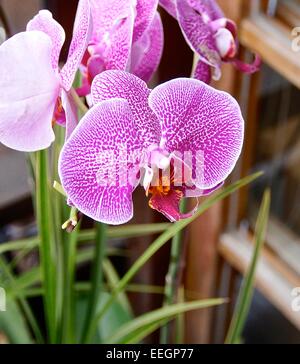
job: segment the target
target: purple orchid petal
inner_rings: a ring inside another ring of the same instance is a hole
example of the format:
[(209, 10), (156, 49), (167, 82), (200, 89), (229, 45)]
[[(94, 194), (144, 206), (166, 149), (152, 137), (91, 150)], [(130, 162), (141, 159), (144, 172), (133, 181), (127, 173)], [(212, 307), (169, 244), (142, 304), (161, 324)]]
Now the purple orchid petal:
[(216, 47), (216, 43), (210, 28), (208, 24), (204, 21), (202, 16), (195, 11), (190, 5), (188, 0), (176, 0), (178, 21), (185, 37), (192, 50), (197, 53), (202, 61), (216, 68), (218, 74), (221, 67), (221, 59), (217, 48)]
[(153, 21), (157, 8), (158, 4), (158, 0), (137, 0), (136, 9), (136, 14), (134, 28), (133, 38), (133, 42), (136, 42), (143, 34)]
[(61, 71), (61, 75), (63, 86), (67, 92), (71, 89), (77, 71), (86, 51), (90, 38), (92, 34), (92, 23), (90, 1), (88, 0), (80, 0), (78, 6), (77, 13), (74, 25), (73, 36), (70, 47), (69, 52), (68, 58), (66, 63)]
[(41, 10), (27, 25), (27, 31), (41, 31), (47, 34), (51, 38), (53, 46), (52, 53), (52, 66), (54, 70), (58, 70), (59, 64), (59, 58), (62, 47), (65, 41), (65, 33), (63, 28), (58, 22), (54, 20), (50, 11), (46, 10)]
[(91, 92), (94, 104), (113, 98), (122, 98), (127, 100), (134, 116), (139, 136), (144, 142), (146, 146), (155, 145), (159, 144), (161, 133), (159, 121), (148, 105), (148, 99), (150, 92), (145, 82), (133, 75), (123, 71), (106, 71), (97, 76), (94, 80)]
[(29, 31), (20, 33), (9, 39), (0, 46), (0, 68), (3, 76), (0, 79), (0, 89), (2, 90), (0, 98), (0, 142), (11, 148), (22, 151), (34, 151), (43, 149), (49, 147), (54, 139), (54, 134), (52, 128), (52, 121), (54, 110), (60, 87), (58, 78), (52, 67), (52, 42), (49, 36), (42, 32), (38, 31)]
[(168, 219), (172, 222), (175, 222), (181, 220), (182, 218), (179, 207), (181, 199), (183, 198), (183, 194), (181, 191), (177, 190), (172, 190), (167, 194), (157, 194), (153, 195), (149, 201), (149, 206), (154, 209), (161, 213)]
[(193, 74), (193, 77), (198, 80), (202, 81), (207, 84), (210, 84), (212, 79), (212, 76), (211, 67), (205, 63), (200, 60), (199, 60)]
[[(132, 193), (136, 186), (138, 181), (134, 184), (130, 182), (131, 178), (136, 176), (137, 171), (135, 163), (129, 161), (122, 153), (141, 155), (144, 147), (137, 138), (137, 130), (131, 110), (126, 100), (118, 99), (111, 99), (96, 105), (86, 114), (64, 146), (59, 161), (59, 172), (62, 184), (70, 200), (81, 212), (97, 221), (109, 224), (124, 224), (132, 218), (133, 212)], [(120, 165), (123, 156), (126, 165)], [(139, 162), (138, 157), (135, 162)]]
[(92, 80), (99, 74), (105, 70), (105, 63), (102, 58), (98, 55), (91, 56), (87, 63), (88, 74), (90, 79), (90, 83), (92, 83)]
[(134, 22), (134, 12), (132, 8), (127, 18), (121, 21), (116, 29), (111, 33), (110, 37), (109, 46), (107, 46), (104, 52), (104, 57), (106, 61), (106, 69), (111, 70), (115, 69), (120, 70), (124, 70), (128, 68), (130, 57), (131, 48), (132, 42), (132, 38)]
[(177, 14), (175, 0), (159, 0), (159, 5), (163, 8), (172, 16), (176, 19), (177, 18)]
[(102, 42), (104, 38), (105, 40), (109, 41), (110, 35), (119, 24), (123, 20), (127, 18), (131, 13), (133, 9), (134, 4), (134, 0), (90, 0), (92, 12), (93, 22), (93, 34), (92, 39), (95, 43)]
[(149, 206), (154, 209), (161, 213), (168, 219), (172, 222), (174, 222), (189, 218), (193, 216), (197, 210), (199, 204), (197, 202), (194, 208), (190, 211), (186, 213), (180, 213), (180, 200), (184, 197), (183, 193), (179, 190), (172, 190), (167, 194), (157, 194), (153, 195), (149, 201)]
[(78, 124), (78, 110), (72, 96), (64, 90), (62, 90), (61, 98), (62, 100), (62, 105), (65, 112), (66, 122), (66, 140), (69, 139), (69, 138), (77, 126)]
[(184, 192), (184, 196), (187, 197), (197, 197), (206, 196), (210, 195), (219, 189), (224, 185), (224, 181), (216, 186), (210, 189), (205, 189), (207, 190), (200, 189), (195, 186), (194, 186), (190, 188), (185, 188)]
[(77, 88), (76, 91), (79, 97), (85, 97), (90, 94), (91, 90), (91, 86), (87, 76), (85, 75), (83, 75), (82, 79), (82, 83), (81, 87)]
[(163, 27), (159, 13), (156, 13), (155, 17), (151, 25), (139, 40), (133, 44), (131, 58), (131, 72), (142, 79), (146, 82), (148, 82), (156, 71), (161, 59), (162, 55), (164, 40)]
[(255, 54), (255, 58), (252, 64), (248, 64), (240, 60), (236, 59), (229, 60), (229, 62), (233, 64), (237, 69), (243, 72), (248, 74), (252, 74), (258, 71), (259, 71), (260, 67), (261, 67), (262, 61), (261, 57), (259, 55)]
[(215, 0), (188, 0), (191, 7), (192, 7), (200, 13), (203, 17), (212, 20), (214, 20), (225, 17), (223, 12)]
[(232, 171), (239, 157), (242, 148), (244, 132), (244, 124), (239, 105), (228, 93), (218, 91), (198, 80), (181, 78), (171, 81), (157, 87), (150, 93), (149, 104), (161, 122), (162, 126), (162, 141), (160, 146), (170, 152), (189, 153), (193, 154), (191, 167), (196, 186), (202, 189), (210, 189), (224, 181)]

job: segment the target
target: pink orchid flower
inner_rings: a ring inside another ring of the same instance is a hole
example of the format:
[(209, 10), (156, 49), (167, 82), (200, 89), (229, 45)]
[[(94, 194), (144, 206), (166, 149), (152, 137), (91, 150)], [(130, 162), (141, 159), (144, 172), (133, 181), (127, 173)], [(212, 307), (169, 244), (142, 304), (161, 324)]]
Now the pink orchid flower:
[(182, 215), (179, 210), (180, 200), (185, 197), (195, 197), (208, 194), (220, 187), (233, 169), (241, 152), (244, 134), (244, 124), (239, 105), (229, 94), (216, 90), (199, 80), (182, 78), (173, 80), (159, 86), (152, 90), (148, 89), (146, 83), (134, 75), (123, 71), (104, 71), (94, 79), (91, 92), (94, 106), (84, 117), (64, 146), (59, 159), (59, 171), (62, 184), (69, 199), (81, 212), (95, 220), (110, 224), (120, 224), (128, 222), (133, 216), (132, 193), (141, 182), (150, 198), (149, 205), (166, 216), (172, 222), (191, 216), (195, 211)]
[(239, 70), (245, 73), (254, 73), (259, 70), (261, 63), (260, 57), (256, 55), (253, 64), (246, 64), (237, 58), (238, 48), (237, 28), (235, 23), (231, 20), (226, 18), (216, 1), (212, 0), (160, 0), (160, 5), (171, 15), (177, 19), (186, 40), (190, 47), (198, 55), (199, 60), (194, 71), (194, 77), (209, 84), (212, 78), (218, 80), (221, 76), (221, 68), (222, 62), (231, 63)]
[(17, 150), (29, 152), (44, 149), (50, 146), (55, 138), (52, 126), (54, 122), (67, 125), (67, 136), (73, 130), (77, 123), (76, 109), (69, 94), (74, 78), (87, 47), (91, 32), (90, 6), (89, 1), (80, 0), (74, 27), (73, 38), (70, 46), (68, 58), (63, 68), (59, 70), (59, 55), (65, 40), (65, 33), (62, 27), (52, 18), (52, 14), (48, 10), (43, 10), (28, 23), (26, 32), (20, 33), (10, 38), (0, 46), (0, 65), (2, 76), (0, 80), (1, 95), (0, 102), (1, 117), (0, 122), (0, 142), (9, 147)]
[(134, 74), (148, 82), (158, 67), (162, 54), (164, 40), (163, 35), (163, 28), (160, 16), (156, 9), (158, 5), (158, 0), (91, 0), (92, 13), (93, 19), (93, 34), (83, 61), (81, 69), (83, 74), (83, 86), (77, 91), (81, 97), (90, 94), (91, 85), (95, 76), (106, 70), (126, 70)]

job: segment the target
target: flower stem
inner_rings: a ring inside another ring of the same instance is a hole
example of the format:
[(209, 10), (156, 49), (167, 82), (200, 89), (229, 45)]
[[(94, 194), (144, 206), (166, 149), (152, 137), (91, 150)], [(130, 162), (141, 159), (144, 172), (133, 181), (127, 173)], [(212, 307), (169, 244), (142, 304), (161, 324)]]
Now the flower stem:
[(52, 221), (51, 207), (48, 182), (48, 155), (46, 150), (37, 152), (36, 163), (36, 207), (37, 221), (40, 240), (39, 247), (44, 289), (45, 293), (44, 298), (44, 309), (46, 318), (46, 322), (48, 330), (48, 338), (51, 343), (55, 343), (56, 339), (56, 286), (54, 250), (54, 241), (51, 228), (53, 226)]
[(64, 245), (63, 250), (64, 272), (64, 281), (63, 316), (62, 342), (68, 344), (74, 344), (75, 342), (75, 308), (75, 282), (76, 260), (76, 250), (80, 225), (79, 223), (72, 233), (68, 235), (68, 241)]
[(82, 343), (88, 343), (92, 341), (94, 332), (93, 330), (94, 326), (95, 315), (97, 314), (97, 309), (99, 305), (99, 299), (103, 284), (103, 261), (105, 257), (106, 233), (107, 228), (105, 224), (97, 223), (97, 231), (95, 243), (95, 252), (93, 265), (92, 270), (92, 285), (89, 298), (87, 313), (82, 336)]
[(79, 110), (83, 115), (87, 113), (89, 109), (88, 108), (82, 101), (80, 97), (78, 95), (75, 89), (73, 87), (70, 91), (70, 93), (75, 103), (78, 108), (78, 112)]
[[(174, 297), (176, 297), (178, 272), (180, 267), (180, 259), (182, 251), (182, 246), (183, 230), (181, 230), (172, 238), (171, 248), (169, 268), (166, 277), (164, 296), (164, 306), (168, 306), (174, 303)], [(161, 339), (160, 337), (161, 344), (166, 344), (169, 342), (170, 330), (170, 326), (171, 325), (167, 324), (162, 327), (161, 332)], [(183, 199), (181, 205), (181, 211), (183, 212), (186, 210), (187, 200)]]

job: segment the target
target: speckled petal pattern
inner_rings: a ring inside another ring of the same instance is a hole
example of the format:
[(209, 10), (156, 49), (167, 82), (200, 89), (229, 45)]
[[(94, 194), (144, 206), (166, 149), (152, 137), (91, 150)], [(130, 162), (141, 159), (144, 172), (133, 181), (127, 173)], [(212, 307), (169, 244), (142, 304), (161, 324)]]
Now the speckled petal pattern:
[(74, 25), (73, 35), (69, 51), (68, 58), (66, 63), (61, 71), (61, 76), (63, 85), (66, 91), (69, 91), (72, 86), (75, 76), (84, 55), (86, 51), (90, 38), (92, 34), (92, 22), (91, 13), (90, 0), (80, 0), (78, 6), (77, 13)]
[(65, 31), (59, 23), (53, 19), (51, 12), (47, 10), (41, 10), (27, 25), (27, 31), (40, 31), (45, 33), (51, 38), (53, 47), (52, 50), (52, 54), (51, 58), (52, 62), (52, 66), (54, 70), (58, 70), (59, 64), (59, 58), (62, 47), (65, 41)]
[(126, 19), (123, 19), (110, 35), (110, 40), (104, 52), (105, 63), (106, 69), (111, 70), (115, 69), (120, 70), (126, 70), (128, 67), (130, 56), (131, 50), (133, 29), (134, 23), (134, 10), (132, 7)]
[(208, 16), (210, 20), (214, 20), (225, 17), (224, 16), (224, 14), (219, 6), (215, 0), (188, 0), (190, 5), (202, 15), (204, 15), (204, 19), (207, 15)]
[(66, 120), (66, 139), (68, 139), (69, 138), (76, 127), (78, 123), (78, 110), (71, 95), (64, 90), (62, 90), (62, 92), (61, 96), (63, 109), (65, 110)]
[[(70, 200), (81, 212), (97, 221), (109, 224), (120, 224), (125, 223), (131, 219), (133, 214), (132, 193), (137, 185), (129, 182), (137, 173), (138, 157), (135, 162), (127, 160), (125, 153), (141, 156), (144, 147), (137, 138), (136, 126), (129, 105), (125, 99), (112, 99), (97, 104), (87, 113), (64, 146), (59, 161), (59, 171), (62, 184)], [(124, 156), (125, 166), (120, 162)]]
[(215, 40), (211, 31), (208, 25), (198, 13), (189, 5), (188, 0), (176, 0), (178, 21), (180, 25), (186, 40), (194, 52), (196, 52), (204, 62), (213, 66), (217, 68), (221, 68), (221, 60), (220, 56), (216, 47)]
[(133, 37), (133, 42), (136, 42), (143, 34), (148, 27), (149, 27), (153, 20), (155, 15), (158, 4), (158, 0), (137, 0), (136, 8), (136, 12)]
[(159, 5), (166, 10), (169, 14), (175, 18), (177, 18), (177, 16), (175, 0), (159, 0)]
[(162, 54), (164, 41), (163, 27), (161, 19), (159, 13), (157, 12), (153, 21), (150, 26), (139, 40), (133, 44), (131, 57), (132, 59), (130, 72), (134, 74), (142, 79), (146, 82), (150, 80), (157, 68), (160, 62)]
[[(162, 136), (161, 147), (171, 152), (178, 151), (182, 153), (189, 151), (193, 152), (193, 159), (192, 168), (196, 186), (202, 189), (210, 189), (223, 182), (232, 171), (239, 157), (242, 148), (244, 132), (244, 124), (239, 105), (228, 93), (218, 91), (198, 80), (182, 78), (170, 81), (155, 88), (151, 93), (149, 99), (150, 106), (156, 114), (162, 124)], [(196, 173), (196, 167), (200, 169), (200, 173)]]
[(211, 66), (208, 65), (200, 60), (199, 60), (195, 69), (193, 75), (194, 78), (204, 82), (207, 84), (210, 84), (212, 77)]
[(127, 18), (130, 14), (134, 6), (135, 0), (90, 0), (92, 13), (93, 23), (93, 33), (92, 40), (96, 42), (102, 42), (104, 38), (108, 38), (109, 35), (115, 26), (117, 26), (119, 22)]
[(149, 146), (153, 144), (159, 144), (161, 133), (159, 122), (157, 118), (148, 105), (148, 99), (150, 92), (145, 82), (133, 75), (123, 71), (105, 71), (96, 77), (93, 83), (91, 92), (94, 104), (113, 98), (122, 98), (127, 100), (134, 116), (139, 138), (145, 143), (145, 146)]

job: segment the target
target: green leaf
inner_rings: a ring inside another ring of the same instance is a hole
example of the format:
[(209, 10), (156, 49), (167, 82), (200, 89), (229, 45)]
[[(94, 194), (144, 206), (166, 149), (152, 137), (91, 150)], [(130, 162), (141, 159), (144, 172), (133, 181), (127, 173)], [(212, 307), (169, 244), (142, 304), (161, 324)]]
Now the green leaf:
[[(167, 223), (158, 223), (156, 224), (136, 224), (121, 226), (117, 226), (108, 228), (107, 237), (113, 239), (126, 239), (144, 236), (161, 233), (173, 224)], [(95, 240), (95, 229), (90, 230), (85, 230), (80, 233), (79, 238), (79, 242), (87, 242)]]
[(63, 252), (63, 262), (64, 260), (63, 269), (63, 292), (62, 296), (63, 300), (62, 313), (61, 322), (62, 320), (62, 343), (70, 344), (74, 343), (75, 337), (74, 331), (75, 329), (75, 304), (74, 306), (75, 298), (75, 283), (76, 263), (77, 243), (77, 239), (80, 227), (80, 222), (74, 230), (72, 234), (68, 234), (68, 239), (62, 250)]
[[(113, 289), (117, 286), (120, 280), (119, 276), (112, 263), (111, 263), (109, 259), (105, 259), (103, 262), (103, 266), (104, 274), (105, 274), (108, 285)], [(127, 296), (125, 292), (121, 293), (118, 298), (118, 302), (123, 306), (124, 310), (126, 310), (131, 313), (132, 313), (132, 309), (129, 301)]]
[[(133, 238), (155, 234), (161, 233), (173, 224), (167, 223), (157, 223), (155, 224), (134, 224), (123, 226), (109, 227), (107, 231), (107, 237), (111, 239), (126, 239)], [(14, 241), (5, 242), (0, 244), (0, 255), (7, 252), (21, 250), (26, 248), (31, 249), (38, 247), (40, 241), (38, 237), (31, 237), (31, 238)], [(78, 241), (80, 243), (85, 243), (94, 241), (96, 236), (96, 229), (87, 229), (79, 232)]]
[(107, 240), (106, 233), (106, 225), (98, 222), (96, 227), (97, 233), (95, 245), (95, 252), (91, 276), (92, 280), (92, 284), (89, 296), (88, 306), (86, 316), (86, 318), (83, 330), (82, 341), (84, 343), (89, 343), (89, 342), (93, 336), (93, 321), (97, 311), (99, 298), (101, 296), (103, 289), (103, 261), (105, 256), (106, 244)]
[[(27, 301), (21, 292), (18, 297), (18, 301), (13, 298), (10, 294), (8, 287), (15, 282), (15, 278), (4, 258), (0, 257), (0, 268), (1, 276), (0, 284), (5, 290), (6, 296), (10, 303), (20, 314), (24, 316), (24, 321), (29, 324), (36, 339), (38, 343), (43, 343), (43, 338), (35, 316), (34, 315)], [(19, 304), (23, 311), (20, 310), (18, 304)], [(20, 330), (24, 332), (24, 329), (20, 328)], [(19, 323), (21, 322), (19, 319)]]
[(251, 263), (248, 271), (245, 277), (241, 287), (233, 317), (230, 326), (225, 343), (230, 344), (234, 344), (240, 342), (240, 338), (249, 312), (252, 300), (254, 290), (255, 276), (256, 269), (261, 251), (264, 243), (265, 235), (268, 222), (270, 206), (270, 192), (268, 189), (264, 194), (262, 203), (258, 215), (254, 236), (254, 251)]
[(52, 228), (53, 226), (51, 210), (51, 202), (48, 183), (48, 153), (45, 149), (36, 153), (36, 205), (37, 221), (40, 240), (39, 249), (40, 247), (40, 256), (43, 278), (43, 283), (45, 287), (44, 304), (44, 308), (49, 338), (50, 342), (54, 343), (56, 339), (56, 275), (54, 247), (55, 240), (52, 234)]
[[(180, 230), (173, 238), (171, 244), (171, 248), (169, 266), (165, 281), (164, 304), (166, 306), (174, 303), (174, 299), (177, 295), (177, 286), (176, 288), (177, 278), (180, 266), (180, 260), (181, 254), (183, 247), (183, 243), (182, 239), (184, 230)], [(160, 335), (160, 344), (167, 344), (169, 340), (170, 330), (170, 325), (166, 325), (162, 327)], [(181, 203), (181, 211), (186, 213), (187, 205), (187, 199), (183, 199)]]
[(245, 178), (227, 187), (206, 199), (201, 205), (193, 217), (178, 222), (172, 225), (151, 244), (148, 248), (136, 261), (120, 281), (118, 285), (112, 293), (110, 298), (103, 307), (95, 318), (94, 323), (94, 330), (97, 326), (99, 321), (115, 299), (126, 287), (131, 280), (144, 264), (162, 247), (180, 231), (186, 227), (217, 202), (225, 198), (242, 187), (247, 185), (262, 175), (263, 173), (259, 172)]
[[(120, 327), (126, 323), (131, 321), (133, 317), (119, 302), (115, 302), (106, 313), (101, 321), (101, 325), (97, 325), (94, 335), (91, 340), (92, 343), (101, 343), (101, 338), (107, 335), (111, 335)], [(88, 296), (81, 294), (77, 302), (77, 316), (76, 314), (77, 322), (77, 332), (79, 333), (83, 331), (84, 323), (84, 317), (87, 309), (88, 301)], [(110, 295), (106, 292), (102, 292), (97, 305), (98, 311), (102, 307), (104, 303), (108, 300)]]
[[(197, 301), (192, 302), (176, 304), (161, 308), (143, 315), (118, 328), (113, 335), (109, 337), (105, 341), (105, 343), (112, 344), (123, 344), (129, 341), (132, 343), (136, 342), (149, 334), (151, 330), (156, 330), (157, 328), (156, 324), (163, 324), (167, 321), (172, 319), (179, 314), (193, 310), (201, 309), (223, 304), (227, 301), (223, 299), (211, 299), (207, 300)], [(149, 325), (153, 327), (149, 330)], [(136, 338), (133, 336), (136, 332)], [(142, 334), (144, 328), (144, 336)]]
[(20, 250), (27, 249), (33, 249), (33, 248), (38, 246), (39, 242), (39, 239), (35, 237), (34, 238), (24, 239), (16, 241), (13, 241), (5, 243), (1, 243), (0, 248), (0, 254), (3, 254), (7, 252)]
[(28, 329), (26, 324), (25, 319), (17, 303), (13, 300), (7, 297), (6, 307), (6, 311), (0, 313), (0, 332), (2, 331), (8, 338), (9, 343), (14, 344), (28, 344), (32, 343), (31, 335)]

